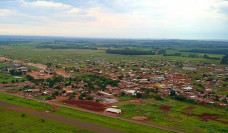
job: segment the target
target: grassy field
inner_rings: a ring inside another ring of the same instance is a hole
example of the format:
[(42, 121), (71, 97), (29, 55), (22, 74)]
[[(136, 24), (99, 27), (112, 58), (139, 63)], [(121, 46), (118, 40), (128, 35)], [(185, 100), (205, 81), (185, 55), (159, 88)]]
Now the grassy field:
[[(159, 59), (166, 59), (172, 61), (187, 61), (185, 60), (194, 61), (198, 61), (210, 63), (217, 63), (221, 62), (219, 60), (215, 60), (207, 59), (201, 57), (197, 58), (182, 57), (176, 56), (172, 56), (152, 55), (117, 55), (107, 54), (104, 49), (92, 50), (72, 49), (39, 49), (32, 47), (34, 46), (28, 46), (20, 45), (18, 46), (12, 46), (11, 49), (0, 51), (0, 55), (9, 55), (11, 58), (19, 60), (20, 59), (26, 60), (35, 63), (40, 63), (45, 64), (49, 62), (53, 63), (54, 64), (68, 63), (68, 65), (75, 65), (75, 63), (78, 63), (78, 66), (84, 66), (84, 64), (80, 64), (85, 60), (98, 61), (105, 60), (103, 61), (111, 62), (119, 60), (119, 61), (122, 60), (128, 62), (136, 60)], [(207, 54), (211, 57), (222, 57), (222, 55), (219, 55)], [(166, 51), (169, 53), (173, 53), (174, 51), (169, 52), (169, 50)], [(187, 56), (190, 53), (186, 53)]]
[(57, 115), (58, 115), (75, 119), (102, 126), (107, 127), (121, 131), (126, 132), (148, 133), (152, 132), (154, 133), (158, 133), (169, 132), (167, 131), (166, 131), (154, 128), (128, 122), (120, 120), (107, 117), (90, 113), (85, 112), (77, 110), (66, 108), (60, 108), (53, 113)]
[[(170, 127), (188, 132), (222, 132), (220, 133), (228, 132), (228, 125), (221, 122), (220, 121), (220, 120), (227, 123), (228, 121), (228, 111), (224, 109), (221, 109), (213, 107), (205, 107), (188, 103), (176, 101), (171, 99), (169, 99), (165, 101), (157, 101), (154, 99), (146, 99), (151, 102), (153, 103), (137, 103), (133, 104), (125, 103), (118, 104), (119, 108), (121, 108), (124, 113), (121, 117), (130, 119), (135, 116), (145, 116), (149, 118), (146, 122), (149, 123), (161, 126)], [(214, 120), (203, 121), (198, 117), (195, 115), (201, 115), (205, 113), (212, 114), (217, 116), (219, 117), (216, 121)], [(164, 110), (160, 109), (160, 106), (163, 106), (170, 107), (170, 109)], [(183, 113), (187, 113), (194, 114), (194, 116), (189, 116)]]
[(92, 131), (69, 125), (58, 122), (53, 121), (51, 120), (45, 119), (31, 115), (27, 114), (22, 114), (24, 113), (8, 110), (1, 107), (0, 108), (0, 132), (3, 133), (26, 133), (30, 132), (35, 133), (42, 133), (40, 132), (49, 133), (74, 133), (78, 132), (85, 133), (92, 133)]
[(16, 105), (25, 107), (38, 110), (44, 111), (51, 110), (53, 107), (51, 105), (43, 103), (38, 102), (31, 100), (26, 99), (14, 96), (4, 94), (0, 93), (0, 101), (2, 101), (8, 103), (14, 104)]
[[(75, 119), (102, 126), (114, 129), (121, 131), (128, 132), (138, 132), (142, 133), (155, 132), (161, 133), (162, 132), (167, 132), (167, 131), (156, 129), (158, 128), (154, 128), (141, 125), (128, 122), (103, 116), (85, 112), (77, 110), (66, 108), (59, 108), (59, 109), (53, 112), (53, 114), (54, 114)], [(46, 110), (50, 110), (52, 107), (50, 105), (42, 103), (13, 96), (11, 96), (3, 94), (0, 93), (0, 101), (1, 101), (17, 105), (33, 109), (41, 110), (45, 111)]]

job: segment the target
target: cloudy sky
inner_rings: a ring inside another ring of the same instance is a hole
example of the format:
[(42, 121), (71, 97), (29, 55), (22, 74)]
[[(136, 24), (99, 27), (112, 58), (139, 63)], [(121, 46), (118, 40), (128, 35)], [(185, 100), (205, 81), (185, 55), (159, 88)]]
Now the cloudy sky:
[(60, 36), (89, 37), (127, 38), (162, 38), (185, 39), (228, 39), (228, 0), (0, 0), (0, 35), (37, 35)]

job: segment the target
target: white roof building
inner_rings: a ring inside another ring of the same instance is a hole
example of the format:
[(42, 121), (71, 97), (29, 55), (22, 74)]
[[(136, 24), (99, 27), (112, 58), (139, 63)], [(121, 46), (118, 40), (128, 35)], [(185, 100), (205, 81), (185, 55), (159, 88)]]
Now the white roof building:
[(188, 91), (194, 89), (192, 87), (188, 86), (189, 87), (184, 87), (183, 89)]
[(108, 112), (120, 114), (121, 112), (121, 110), (120, 109), (112, 108), (108, 108), (107, 107), (106, 112)]

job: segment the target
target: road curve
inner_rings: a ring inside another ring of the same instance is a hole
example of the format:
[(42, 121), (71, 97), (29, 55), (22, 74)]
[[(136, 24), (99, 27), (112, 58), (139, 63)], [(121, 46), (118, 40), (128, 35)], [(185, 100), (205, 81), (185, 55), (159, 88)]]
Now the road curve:
[(7, 107), (5, 108), (21, 112), (26, 113), (37, 116), (48, 119), (56, 121), (63, 123), (69, 124), (74, 126), (79, 127), (90, 130), (101, 133), (120, 133), (122, 132), (118, 131), (104, 127), (103, 127), (96, 125), (91, 124), (84, 122), (73, 119), (68, 118), (55, 115), (52, 114), (47, 112), (43, 112), (31, 109), (26, 108), (24, 107), (18, 106), (11, 104), (3, 102), (0, 101), (0, 106)]

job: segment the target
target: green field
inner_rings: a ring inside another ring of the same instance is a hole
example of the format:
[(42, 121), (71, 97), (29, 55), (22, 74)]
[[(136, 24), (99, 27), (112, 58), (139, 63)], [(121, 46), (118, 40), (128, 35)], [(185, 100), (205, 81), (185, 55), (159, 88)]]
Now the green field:
[(167, 131), (166, 131), (154, 128), (128, 122), (121, 120), (111, 118), (103, 116), (90, 113), (77, 110), (66, 108), (60, 108), (54, 112), (54, 114), (58, 115), (75, 119), (102, 126), (107, 127), (121, 131), (125, 132), (129, 132), (148, 133), (152, 132), (154, 133), (169, 132)]
[[(59, 108), (59, 109), (53, 112), (53, 114), (54, 114), (75, 119), (94, 124), (114, 129), (121, 131), (128, 132), (134, 132), (136, 131), (141, 133), (156, 132), (158, 133), (163, 132), (169, 132), (155, 128), (149, 127), (120, 120), (103, 116), (85, 112), (73, 109), (65, 108)], [(21, 98), (0, 93), (0, 101), (1, 101), (17, 105), (33, 109), (41, 110), (44, 111), (52, 109), (52, 107), (51, 106), (47, 104)]]
[(85, 133), (92, 133), (92, 131), (91, 131), (77, 127), (50, 120), (41, 118), (42, 117), (37, 117), (32, 115), (26, 114), (19, 112), (13, 111), (0, 107), (0, 132), (3, 133), (30, 133), (28, 132), (37, 133), (42, 133), (40, 132), (49, 133), (74, 133), (78, 132)]
[(14, 96), (4, 94), (0, 93), (0, 101), (2, 101), (8, 103), (14, 104), (20, 106), (26, 107), (32, 109), (40, 110), (43, 111), (47, 111), (52, 109), (53, 107), (51, 105), (35, 101), (22, 98)]
[[(145, 116), (149, 118), (150, 119), (145, 122), (161, 126), (170, 127), (188, 132), (222, 132), (220, 133), (228, 132), (228, 125), (221, 122), (219, 122), (220, 120), (227, 123), (228, 121), (228, 111), (225, 109), (221, 109), (214, 107), (205, 107), (188, 103), (178, 101), (170, 99), (168, 99), (164, 101), (157, 101), (154, 99), (146, 99), (151, 102), (153, 103), (139, 103), (131, 104), (125, 103), (117, 104), (122, 110), (125, 113), (121, 115), (121, 117), (130, 119), (135, 116)], [(218, 121), (213, 121), (215, 120), (202, 121), (201, 119), (196, 116), (189, 116), (185, 114), (182, 113), (190, 113), (196, 115), (201, 115), (204, 113), (208, 113), (219, 116)], [(169, 106), (172, 108), (169, 110), (161, 110), (160, 107), (161, 105)], [(188, 108), (192, 108), (193, 106), (193, 109), (185, 109)]]
[[(24, 45), (20, 45), (18, 46), (12, 46), (11, 49), (3, 50), (5, 51), (0, 51), (0, 55), (9, 55), (11, 58), (19, 60), (20, 59), (26, 60), (34, 63), (38, 63), (45, 64), (49, 62), (50, 62), (57, 65), (67, 61), (69, 66), (70, 65), (75, 65), (75, 63), (80, 63), (77, 65), (83, 67), (84, 64), (82, 63), (86, 60), (97, 61), (105, 60), (107, 62), (111, 62), (119, 60), (119, 61), (123, 60), (124, 61), (129, 62), (137, 60), (143, 60), (154, 59), (152, 60), (166, 59), (170, 61), (185, 61), (187, 60), (195, 62), (201, 61), (199, 62), (213, 63), (217, 64), (221, 61), (220, 60), (216, 60), (201, 58), (202, 54), (199, 54), (199, 57), (195, 58), (186, 57), (178, 56), (174, 56), (152, 55), (120, 55), (106, 54), (105, 49), (91, 50), (85, 49), (87, 50), (77, 49), (49, 49), (45, 48), (39, 49), (33, 47), (33, 46)], [(217, 57), (222, 58), (223, 55), (209, 54), (207, 54), (211, 57)], [(175, 52), (172, 50), (169, 52), (169, 50), (165, 50), (169, 53)], [(190, 53), (184, 53), (187, 55)]]

